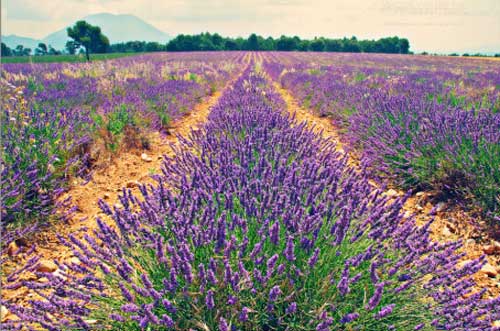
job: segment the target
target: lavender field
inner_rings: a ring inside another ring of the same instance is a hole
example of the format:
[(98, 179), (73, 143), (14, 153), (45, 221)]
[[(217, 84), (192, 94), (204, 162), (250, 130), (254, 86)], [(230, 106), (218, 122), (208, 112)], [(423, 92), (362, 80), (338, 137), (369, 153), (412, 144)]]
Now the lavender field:
[(500, 113), (500, 60), (354, 53), (234, 52), (155, 53), (90, 63), (4, 64), (1, 76), (1, 130), (3, 151), (1, 161), (1, 317), (1, 330), (396, 330), (500, 330)]

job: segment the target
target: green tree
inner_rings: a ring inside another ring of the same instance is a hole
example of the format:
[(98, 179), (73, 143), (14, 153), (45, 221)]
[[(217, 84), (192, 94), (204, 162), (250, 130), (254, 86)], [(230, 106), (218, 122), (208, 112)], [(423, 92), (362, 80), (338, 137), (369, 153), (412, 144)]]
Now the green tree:
[(24, 46), (22, 45), (17, 45), (14, 51), (13, 50), (14, 55), (19, 56), (29, 56), (31, 53), (31, 48), (24, 48)]
[(211, 40), (216, 50), (224, 50), (224, 38), (217, 33), (216, 33), (212, 35)]
[(48, 51), (47, 49), (47, 45), (44, 43), (39, 43), (37, 48), (35, 50), (35, 54), (38, 55), (46, 55)]
[(163, 51), (164, 49), (162, 45), (160, 43), (156, 42), (147, 42), (144, 49), (147, 52), (154, 52)]
[(195, 40), (199, 38), (199, 42), (196, 43), (199, 45), (199, 50), (206, 51), (212, 51), (217, 49), (212, 41), (212, 37), (211, 34), (207, 32), (208, 33), (202, 33), (201, 35), (197, 36), (195, 36)]
[(271, 37), (269, 37), (265, 39), (260, 36), (258, 36), (259, 42), (259, 48), (262, 50), (271, 51), (276, 50), (275, 43), (274, 39)]
[(248, 38), (247, 40), (246, 47), (247, 50), (251, 50), (255, 51), (259, 50), (259, 45), (257, 35), (254, 33), (252, 33)]
[(293, 51), (298, 49), (298, 45), (300, 44), (300, 39), (297, 37), (290, 37), (282, 35), (278, 40), (277, 39), (276, 46), (277, 50), (282, 51)]
[(76, 52), (77, 47), (76, 46), (75, 42), (71, 40), (70, 40), (66, 42), (65, 47), (66, 50), (68, 54), (74, 55)]
[(77, 21), (73, 27), (69, 27), (67, 30), (68, 38), (69, 36), (73, 40), (76, 47), (84, 47), (87, 61), (90, 61), (90, 53), (105, 53), (109, 46), (109, 41), (107, 37), (102, 34), (100, 27), (91, 25), (85, 21)]
[(408, 54), (409, 52), (410, 45), (408, 39), (404, 38), (400, 38), (402, 39), (399, 39), (399, 49), (401, 54)]
[(238, 44), (234, 41), (235, 40), (229, 39), (225, 41), (224, 45), (224, 49), (226, 50), (235, 51), (233, 50), (238, 50)]
[(57, 50), (50, 45), (49, 44), (48, 54), (53, 55), (60, 55), (61, 53), (61, 51)]
[(306, 52), (310, 50), (311, 46), (311, 41), (307, 40), (301, 40), (300, 44), (298, 46), (298, 51)]
[(6, 44), (2, 42), (1, 45), (1, 56), (6, 56), (4, 57), (11, 56), (12, 56), (12, 49), (9, 48)]
[(316, 52), (320, 52), (324, 51), (325, 47), (325, 43), (322, 39), (318, 38), (316, 38), (310, 43), (310, 47), (312, 51)]
[(341, 52), (342, 50), (342, 44), (340, 40), (336, 39), (327, 39), (325, 45), (326, 43), (325, 47), (327, 52)]
[(14, 50), (14, 55), (19, 56), (23, 56), (24, 54), (24, 46), (22, 45), (17, 45)]
[(342, 39), (342, 51), (347, 52), (359, 52), (361, 51), (357, 38), (353, 36), (349, 39), (345, 38)]

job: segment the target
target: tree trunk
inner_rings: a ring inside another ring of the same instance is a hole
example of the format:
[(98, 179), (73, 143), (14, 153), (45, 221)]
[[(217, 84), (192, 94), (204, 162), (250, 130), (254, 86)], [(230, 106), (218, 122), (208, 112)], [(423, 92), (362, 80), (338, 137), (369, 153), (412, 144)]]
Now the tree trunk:
[(88, 47), (85, 47), (85, 49), (87, 61), (90, 61), (89, 52), (89, 51)]

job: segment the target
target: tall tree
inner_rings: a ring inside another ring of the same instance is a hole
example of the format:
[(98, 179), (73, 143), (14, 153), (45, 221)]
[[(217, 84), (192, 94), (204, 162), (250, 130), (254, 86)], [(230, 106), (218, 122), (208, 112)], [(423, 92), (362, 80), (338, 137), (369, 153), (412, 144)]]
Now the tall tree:
[(282, 35), (278, 40), (277, 39), (276, 46), (277, 50), (282, 51), (291, 51), (296, 50), (299, 42), (295, 37), (290, 37)]
[(341, 52), (342, 50), (342, 44), (340, 40), (338, 39), (328, 39), (327, 38), (325, 47), (327, 52)]
[(66, 42), (65, 47), (66, 51), (70, 54), (72, 55), (76, 53), (76, 50), (77, 48), (74, 41), (69, 40), (69, 41)]
[(49, 44), (48, 54), (53, 55), (60, 55), (61, 53), (61, 51), (57, 50), (50, 45)]
[(29, 56), (31, 53), (31, 48), (26, 48), (22, 45), (17, 45), (15, 49), (16, 50), (13, 50), (14, 55), (21, 56)]
[(316, 52), (320, 52), (324, 51), (325, 47), (325, 44), (323, 40), (324, 39), (316, 38), (310, 43), (310, 47), (312, 51)]
[(259, 45), (257, 35), (254, 33), (253, 33), (248, 37), (247, 44), (247, 50), (251, 50), (255, 51), (259, 50)]
[(14, 50), (14, 54), (17, 56), (23, 56), (24, 54), (24, 46), (22, 45), (17, 45)]
[(400, 38), (402, 39), (399, 39), (399, 53), (406, 54), (408, 54), (410, 46), (408, 39), (404, 38)]
[(2, 42), (1, 45), (1, 56), (12, 56), (12, 51), (6, 44)]
[(74, 26), (67, 29), (68, 37), (72, 38), (74, 42), (76, 48), (83, 47), (85, 50), (87, 61), (90, 61), (90, 53), (102, 53), (106, 52), (109, 46), (109, 42), (108, 38), (101, 33), (100, 27), (91, 25), (85, 21), (77, 21)]
[(47, 45), (44, 43), (39, 43), (37, 48), (35, 50), (35, 54), (38, 55), (46, 55), (48, 51), (47, 50)]

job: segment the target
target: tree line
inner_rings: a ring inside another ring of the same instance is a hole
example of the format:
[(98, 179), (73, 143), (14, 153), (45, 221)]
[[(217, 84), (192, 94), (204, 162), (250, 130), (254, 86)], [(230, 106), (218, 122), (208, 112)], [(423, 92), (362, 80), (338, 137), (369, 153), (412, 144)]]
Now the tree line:
[(186, 35), (180, 34), (169, 42), (166, 46), (166, 51), (207, 51), (230, 50), (271, 51), (304, 51), (327, 52), (367, 52), (408, 54), (410, 46), (408, 39), (404, 38), (394, 37), (383, 38), (376, 40), (359, 40), (355, 37), (338, 39), (333, 39), (321, 37), (312, 39), (302, 39), (297, 36), (292, 37), (283, 35), (278, 38), (269, 37), (265, 38), (259, 35), (253, 33), (247, 38), (238, 37), (238, 38), (223, 37), (218, 34), (202, 33), (195, 35)]
[(378, 40), (359, 40), (355, 37), (339, 39), (317, 38), (312, 40), (302, 39), (296, 36), (294, 37), (283, 36), (275, 39), (271, 37), (265, 38), (252, 33), (248, 38), (239, 37), (237, 38), (223, 37), (216, 33), (212, 34), (207, 32), (195, 35), (179, 35), (166, 44), (162, 44), (155, 42), (133, 41), (118, 43), (110, 45), (109, 52), (145, 52), (168, 51), (174, 52), (189, 51), (233, 51), (237, 50), (258, 51), (290, 51), (343, 52), (364, 52), (395, 53), (408, 54), (410, 45), (407, 39), (398, 37), (382, 38)]
[[(1, 56), (30, 56), (32, 53), (32, 49), (21, 45), (17, 45), (14, 49), (9, 48), (6, 44), (2, 42), (1, 45)], [(48, 46), (44, 43), (39, 43), (37, 47), (34, 51), (34, 55), (58, 55), (62, 54), (62, 52), (53, 48), (52, 46)]]
[[(266, 38), (253, 34), (246, 38), (232, 38), (222, 37), (218, 34), (203, 33), (196, 35), (179, 35), (166, 44), (162, 44), (157, 42), (131, 41), (112, 44), (106, 43), (106, 40), (97, 43), (68, 41), (64, 51), (59, 51), (50, 46), (40, 43), (33, 53), (37, 55), (55, 55), (63, 53), (74, 54), (79, 51), (84, 54), (88, 53), (133, 53), (170, 51), (174, 52), (187, 51), (230, 51), (237, 50), (260, 51), (305, 51), (328, 52), (364, 52), (409, 54), (409, 43), (407, 39), (398, 37), (382, 38), (378, 40), (359, 40), (355, 37), (339, 39), (316, 38), (312, 40), (301, 39), (297, 37), (282, 36), (276, 39), (270, 37)], [(19, 45), (15, 49), (11, 49), (2, 43), (2, 56), (18, 56), (31, 55), (32, 50)]]

